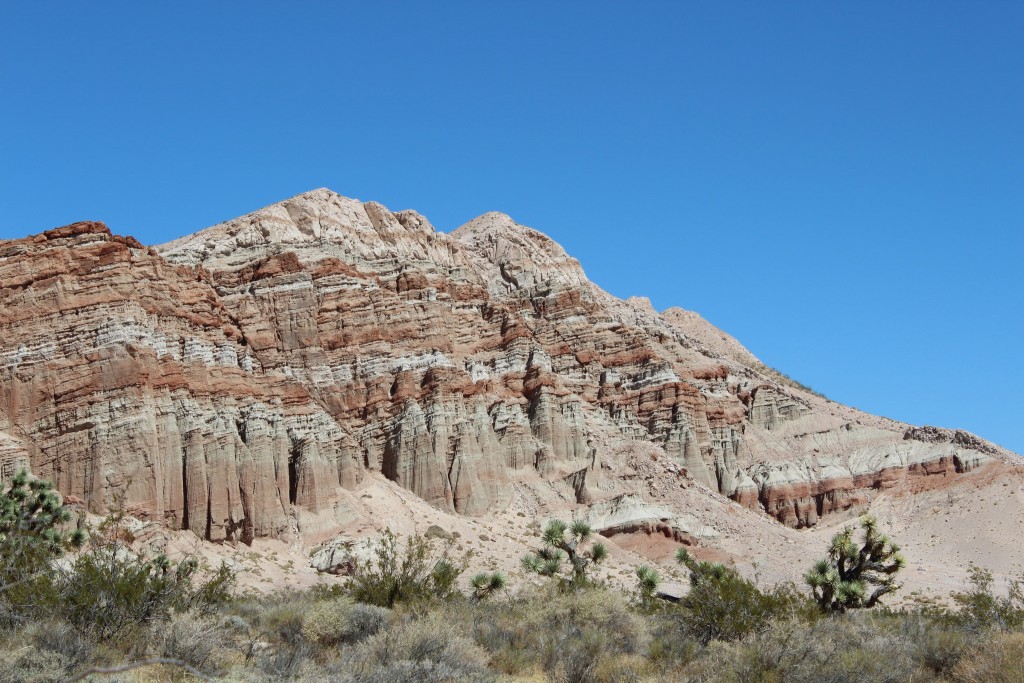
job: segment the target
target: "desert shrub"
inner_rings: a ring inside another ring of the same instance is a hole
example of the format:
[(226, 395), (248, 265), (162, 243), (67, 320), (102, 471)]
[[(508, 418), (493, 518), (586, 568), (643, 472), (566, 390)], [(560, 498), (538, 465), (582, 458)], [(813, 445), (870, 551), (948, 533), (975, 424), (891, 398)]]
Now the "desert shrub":
[(397, 537), (389, 530), (385, 530), (375, 549), (374, 559), (357, 562), (353, 576), (347, 587), (349, 593), (357, 602), (391, 608), (397, 603), (431, 599), (447, 600), (459, 595), (457, 581), (465, 567), (465, 562), (452, 560), (449, 556), (447, 547), (436, 553), (430, 540), (420, 535), (414, 535), (408, 538), (404, 549), (400, 549)]
[(348, 611), (348, 622), (344, 640), (350, 643), (357, 643), (386, 629), (391, 615), (388, 609), (372, 605), (356, 604)]
[(589, 683), (595, 679), (595, 674), (602, 651), (602, 639), (594, 631), (586, 632), (574, 628), (562, 632), (564, 638), (549, 644), (543, 655), (543, 665), (547, 680), (557, 683)]
[(358, 642), (383, 630), (387, 624), (391, 612), (385, 608), (355, 603), (349, 597), (340, 597), (329, 600), (316, 602), (305, 612), (302, 633), (309, 640), (323, 646), (335, 645), (342, 642), (353, 643)]
[(155, 633), (158, 639), (158, 647), (160, 656), (182, 661), (200, 670), (205, 670), (215, 665), (218, 654), (229, 645), (228, 640), (219, 620), (211, 616), (198, 613), (186, 613), (175, 615)]
[(245, 635), (249, 633), (251, 626), (248, 621), (240, 616), (230, 614), (223, 617), (220, 624), (222, 629), (227, 632), (239, 635)]
[(719, 641), (709, 645), (688, 669), (688, 680), (713, 681), (723, 683), (901, 683), (926, 680), (913, 660), (911, 643), (870, 620), (846, 618), (823, 619), (812, 626), (799, 622), (776, 623), (771, 628), (736, 642)]
[(638, 656), (617, 656), (615, 657), (602, 657), (594, 668), (592, 680), (596, 683), (638, 683), (651, 680), (648, 674), (648, 666), (644, 657)]
[(143, 554), (134, 554), (123, 549), (98, 546), (79, 556), (69, 571), (53, 578), (56, 585), (49, 597), (58, 601), (51, 607), (77, 627), (95, 634), (101, 640), (109, 640), (128, 630), (150, 622), (168, 617), (172, 610), (196, 609), (207, 613), (227, 599), (227, 583), (221, 577), (230, 575), (225, 568), (213, 580), (218, 586), (203, 585), (193, 593), (194, 563), (187, 560), (174, 565), (162, 554), (150, 560)]
[(52, 681), (65, 679), (96, 655), (97, 645), (66, 624), (44, 619), (28, 623), (12, 633), (14, 639), (0, 644), (0, 649), (5, 653), (3, 665), (0, 669), (0, 683), (28, 681)]
[(908, 641), (911, 648), (911, 655), (920, 667), (938, 676), (947, 676), (959, 660), (972, 646), (970, 634), (960, 629), (953, 627), (942, 621), (936, 621), (923, 614), (901, 614), (893, 616), (900, 636)]
[(334, 645), (344, 640), (348, 630), (348, 613), (355, 604), (350, 598), (342, 597), (327, 601), (316, 602), (305, 611), (301, 628), (302, 635), (307, 639), (321, 645)]
[(128, 546), (130, 535), (124, 533), (123, 512), (116, 512), (107, 517), (90, 537), (88, 547), (73, 560), (52, 565), (48, 571), (21, 587), (25, 590), (19, 598), (23, 605), (32, 605), (31, 614), (45, 613), (64, 620), (101, 641), (108, 641), (156, 620), (167, 618), (173, 611), (196, 610), (205, 613), (215, 612), (229, 599), (234, 580), (234, 574), (223, 564), (207, 580), (197, 581), (198, 562), (189, 558), (173, 564), (164, 554), (149, 558), (144, 551), (132, 551)]
[(705, 644), (713, 640), (737, 640), (750, 634), (765, 630), (772, 621), (810, 616), (809, 601), (791, 586), (782, 584), (764, 592), (754, 583), (742, 577), (734, 570), (721, 564), (694, 560), (685, 549), (680, 549), (676, 559), (690, 570), (690, 591), (679, 604), (679, 608), (675, 615), (683, 631), (691, 638)]
[(676, 605), (649, 614), (648, 621), (651, 637), (647, 652), (647, 658), (650, 665), (660, 671), (675, 671), (693, 661), (700, 653), (702, 645), (692, 637), (692, 630), (688, 622), (683, 617), (683, 612)]
[(1024, 627), (1024, 587), (1019, 579), (1010, 581), (1006, 596), (995, 595), (993, 577), (990, 571), (971, 563), (968, 569), (969, 590), (962, 592), (954, 593), (953, 598), (958, 608), (945, 614), (946, 619), (959, 627), (976, 634), (992, 630), (1009, 631)]
[(331, 678), (332, 683), (394, 683), (398, 681), (405, 683), (490, 683), (495, 680), (494, 675), (486, 671), (468, 671), (443, 663), (428, 661), (416, 661), (401, 660), (371, 671), (349, 672)]
[(351, 681), (390, 680), (408, 680), (403, 678), (382, 678), (384, 671), (396, 675), (398, 670), (407, 669), (407, 674), (418, 676), (415, 680), (432, 681), (493, 680), (487, 668), (488, 655), (449, 620), (438, 612), (419, 619), (408, 618), (368, 638), (347, 652), (337, 666), (339, 674), (347, 672)]
[(642, 616), (630, 607), (627, 596), (618, 591), (603, 589), (589, 589), (568, 593), (556, 584), (549, 584), (541, 588), (521, 594), (514, 604), (501, 609), (494, 615), (495, 605), (490, 606), (474, 623), (476, 640), (493, 653), (494, 666), (507, 673), (522, 673), (538, 666), (548, 679), (554, 681), (601, 681), (606, 673), (624, 669), (620, 660), (643, 654), (649, 641), (649, 633)]
[(70, 669), (77, 669), (87, 662), (96, 654), (97, 644), (88, 638), (80, 631), (63, 622), (43, 622), (31, 628), (31, 638), (36, 648), (43, 651), (56, 653), (64, 659)]
[(303, 631), (306, 612), (309, 606), (305, 600), (300, 599), (291, 599), (285, 594), (272, 602), (260, 616), (259, 623), (260, 630), (269, 638), (291, 645), (300, 645), (306, 642), (306, 637)]
[(317, 652), (316, 647), (307, 642), (299, 642), (295, 644), (286, 643), (279, 647), (265, 648), (256, 659), (258, 669), (275, 681), (292, 680), (303, 678), (318, 678), (319, 668), (315, 663)]
[(952, 679), (958, 683), (1020, 683), (1024, 674), (1024, 633), (998, 634), (982, 647), (977, 647), (960, 659), (952, 671)]
[(71, 672), (71, 668), (66, 660), (54, 651), (39, 650), (30, 646), (25, 646), (4, 657), (4, 665), (0, 671), (0, 683), (49, 683), (62, 680)]

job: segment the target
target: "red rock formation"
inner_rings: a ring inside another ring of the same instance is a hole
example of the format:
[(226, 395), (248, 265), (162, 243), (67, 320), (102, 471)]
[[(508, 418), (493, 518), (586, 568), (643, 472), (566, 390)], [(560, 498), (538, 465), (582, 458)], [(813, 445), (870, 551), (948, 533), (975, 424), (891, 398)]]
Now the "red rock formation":
[(854, 411), (807, 392), (761, 364), (736, 342), (694, 315), (674, 309), (661, 316), (642, 300), (620, 301), (588, 282), (579, 264), (547, 237), (500, 214), (486, 214), (450, 234), (437, 233), (423, 217), (317, 190), (151, 250), (112, 234), (100, 223), (79, 223), (21, 240), (0, 242), (0, 465), (26, 463), (98, 512), (122, 497), (151, 517), (215, 540), (279, 536), (345, 513), (342, 490), (358, 486), (366, 471), (379, 471), (438, 507), (476, 516), (504, 506), (516, 481), (546, 482), (559, 494), (583, 501), (617, 493), (616, 471), (601, 468), (603, 452), (630, 439), (651, 442), (696, 481), (749, 507), (760, 507), (787, 524), (805, 527), (828, 513), (862, 506), (873, 489), (905, 476), (954, 476), (1004, 452), (968, 433), (921, 430)]

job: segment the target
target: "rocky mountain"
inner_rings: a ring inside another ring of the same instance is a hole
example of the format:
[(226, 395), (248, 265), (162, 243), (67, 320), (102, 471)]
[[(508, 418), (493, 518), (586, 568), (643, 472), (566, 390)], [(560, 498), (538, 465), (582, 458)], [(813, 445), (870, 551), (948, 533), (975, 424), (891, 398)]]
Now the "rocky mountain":
[(100, 223), (83, 222), (0, 244), (0, 477), (24, 466), (54, 481), (67, 498), (100, 513), (123, 501), (132, 514), (215, 541), (289, 537), (325, 537), (364, 514), (353, 491), (382, 476), (440, 510), (472, 517), (498, 513), (521, 497), (546, 505), (583, 506), (606, 531), (639, 529), (670, 535), (689, 532), (670, 522), (695, 494), (725, 497), (790, 527), (811, 527), (827, 516), (861, 511), (878, 491), (955, 480), (989, 464), (1014, 462), (1013, 454), (966, 432), (902, 424), (831, 402), (760, 363), (747, 349), (694, 313), (675, 308), (658, 314), (645, 299), (618, 300), (589, 281), (579, 263), (547, 236), (498, 213), (487, 213), (448, 234), (437, 232), (422, 215), (345, 198), (321, 188), (154, 248), (117, 236)]

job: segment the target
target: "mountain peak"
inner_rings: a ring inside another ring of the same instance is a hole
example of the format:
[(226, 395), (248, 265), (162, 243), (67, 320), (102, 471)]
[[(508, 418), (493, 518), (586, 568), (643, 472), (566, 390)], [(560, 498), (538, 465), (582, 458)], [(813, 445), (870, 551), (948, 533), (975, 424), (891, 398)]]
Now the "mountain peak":
[(377, 202), (365, 202), (341, 195), (327, 188), (317, 188), (269, 205), (255, 211), (158, 246), (158, 250), (170, 261), (195, 264), (215, 259), (233, 259), (234, 254), (281, 249), (286, 245), (334, 244), (359, 251), (372, 251), (382, 240), (390, 245), (417, 234), (433, 234), (434, 228), (426, 218), (414, 211), (393, 212)]

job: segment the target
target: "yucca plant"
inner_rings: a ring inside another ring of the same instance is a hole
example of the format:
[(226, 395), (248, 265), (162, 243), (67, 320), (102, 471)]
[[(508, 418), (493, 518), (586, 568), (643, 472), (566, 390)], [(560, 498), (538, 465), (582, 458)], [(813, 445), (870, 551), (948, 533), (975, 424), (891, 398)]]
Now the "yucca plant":
[(810, 587), (815, 600), (824, 612), (844, 612), (849, 609), (874, 607), (882, 597), (899, 589), (901, 585), (895, 581), (897, 573), (905, 567), (906, 561), (900, 553), (900, 548), (887, 537), (879, 532), (877, 519), (869, 515), (860, 520), (863, 537), (860, 543), (854, 540), (854, 527), (848, 527), (834, 536), (830, 544), (827, 557), (817, 561), (804, 577), (805, 581)]
[(470, 581), (473, 598), (478, 601), (484, 600), (505, 588), (507, 584), (507, 578), (502, 572), (487, 572), (475, 574)]
[[(571, 525), (556, 519), (549, 522), (542, 535), (542, 546), (537, 551), (522, 557), (522, 566), (527, 571), (549, 577), (560, 576), (569, 586), (580, 587), (590, 584), (588, 574), (589, 568), (603, 561), (608, 555), (608, 550), (605, 544), (598, 542), (586, 549), (582, 548), (591, 538), (592, 530), (589, 524), (582, 520), (574, 520)], [(561, 576), (563, 561), (568, 561), (569, 576)]]
[(656, 570), (648, 565), (642, 565), (636, 568), (635, 573), (637, 580), (637, 594), (642, 605), (649, 605), (656, 596), (657, 590), (661, 583), (661, 576)]

